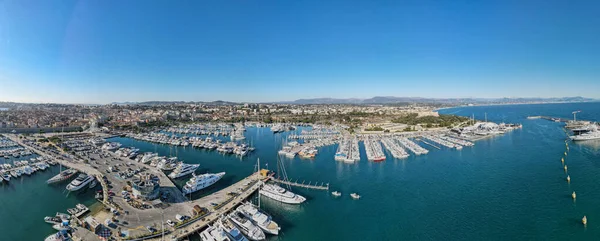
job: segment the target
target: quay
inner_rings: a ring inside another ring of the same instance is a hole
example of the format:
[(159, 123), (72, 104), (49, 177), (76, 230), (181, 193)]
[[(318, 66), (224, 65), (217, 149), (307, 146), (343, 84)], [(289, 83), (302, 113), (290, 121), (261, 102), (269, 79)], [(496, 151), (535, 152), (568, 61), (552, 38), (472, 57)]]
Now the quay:
[[(25, 143), (15, 136), (9, 137), (22, 146), (32, 150), (39, 155), (54, 160), (67, 168), (71, 168), (96, 177), (103, 190), (103, 198), (101, 203), (112, 212), (104, 211), (92, 213), (88, 216), (72, 215), (77, 223), (83, 224), (83, 220), (91, 217), (101, 223), (105, 220), (116, 218), (120, 219), (119, 229), (129, 233), (128, 237), (122, 240), (184, 240), (190, 235), (197, 233), (245, 201), (257, 191), (270, 177), (266, 175), (267, 171), (256, 172), (225, 188), (195, 200), (189, 200), (174, 183), (160, 170), (151, 167), (147, 171), (159, 177), (161, 192), (168, 193), (169, 198), (157, 203), (147, 201), (151, 208), (139, 209), (126, 202), (120, 192), (126, 185), (126, 180), (118, 178), (115, 174), (106, 172), (107, 166), (132, 162), (131, 167), (147, 165), (132, 161), (109, 152), (103, 152), (99, 154), (94, 154), (95, 161), (84, 162), (65, 155), (59, 155), (45, 152)], [(98, 240), (94, 233), (84, 228), (77, 228), (73, 240)], [(173, 220), (177, 214), (193, 217), (172, 227), (161, 224), (168, 219)], [(144, 228), (150, 226), (155, 228), (159, 231), (151, 234)], [(122, 214), (114, 217), (113, 210), (118, 211)], [(113, 190), (115, 195), (110, 197), (109, 190)], [(198, 207), (205, 211), (197, 214)], [(116, 230), (111, 230), (114, 234), (118, 234)], [(105, 177), (109, 182), (104, 181)]]
[(322, 182), (319, 186), (318, 182), (312, 185), (310, 181), (307, 185), (304, 180), (302, 183), (286, 181), (280, 179), (272, 178), (271, 181), (287, 185), (305, 188), (311, 189), (322, 190), (329, 190), (329, 183), (325, 184)]
[[(235, 195), (232, 195), (210, 210), (207, 214), (194, 218), (193, 220), (182, 225), (178, 229), (170, 230), (163, 230), (164, 234), (170, 234), (169, 240), (185, 240), (186, 237), (198, 232), (225, 215), (244, 201), (259, 189), (269, 178), (262, 175), (258, 171), (249, 176), (228, 187), (197, 200), (191, 201), (188, 204), (192, 206), (198, 205), (202, 207), (207, 207), (214, 203), (222, 197), (234, 192), (240, 192)], [(160, 233), (151, 238), (145, 239), (131, 239), (134, 240), (163, 240), (162, 237), (163, 233)]]

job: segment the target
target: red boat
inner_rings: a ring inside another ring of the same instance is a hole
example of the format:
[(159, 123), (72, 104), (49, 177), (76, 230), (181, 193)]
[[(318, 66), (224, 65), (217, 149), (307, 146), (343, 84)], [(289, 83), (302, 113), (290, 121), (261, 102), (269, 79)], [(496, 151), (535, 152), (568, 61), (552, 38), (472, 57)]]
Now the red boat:
[(372, 161), (376, 162), (380, 162), (385, 160), (387, 158), (384, 156), (380, 157), (377, 157)]

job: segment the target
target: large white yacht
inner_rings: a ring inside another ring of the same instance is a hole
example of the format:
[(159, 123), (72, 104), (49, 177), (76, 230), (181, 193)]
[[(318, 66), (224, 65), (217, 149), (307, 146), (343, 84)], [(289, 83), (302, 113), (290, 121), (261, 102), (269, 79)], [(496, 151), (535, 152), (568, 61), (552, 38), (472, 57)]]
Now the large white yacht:
[(580, 141), (593, 140), (600, 139), (600, 132), (596, 124), (592, 124), (572, 131), (576, 134), (574, 135), (569, 137), (571, 140), (576, 141)]
[(592, 131), (594, 132), (590, 132), (579, 135), (574, 136), (570, 136), (571, 140), (576, 141), (580, 141), (593, 140), (600, 139), (600, 131)]
[(255, 225), (251, 221), (238, 211), (234, 210), (229, 216), (229, 220), (235, 224), (245, 236), (246, 236), (251, 240), (259, 241), (260, 240), (264, 240), (266, 237), (264, 233), (260, 228)]
[(220, 219), (216, 222), (218, 226), (218, 227), (222, 228), (226, 233), (227, 236), (233, 241), (248, 241), (248, 239), (241, 233), (239, 229), (234, 226), (228, 219)]
[(290, 204), (298, 204), (303, 203), (307, 199), (302, 196), (298, 195), (279, 186), (271, 184), (266, 184), (260, 189), (259, 193), (262, 195), (277, 201)]
[(80, 174), (78, 177), (69, 184), (67, 185), (66, 189), (70, 191), (76, 191), (81, 189), (91, 182), (91, 181), (95, 179), (93, 177), (86, 174)]
[(209, 226), (207, 229), (200, 233), (200, 237), (202, 241), (231, 241), (224, 229), (220, 226)]
[(190, 180), (186, 182), (186, 184), (183, 188), (183, 193), (185, 194), (189, 194), (200, 190), (212, 185), (221, 179), (225, 174), (225, 172), (222, 172), (214, 174), (210, 173), (206, 174), (198, 175), (193, 174), (193, 176)]
[(240, 212), (240, 213), (244, 215), (265, 232), (273, 235), (277, 235), (280, 228), (276, 222), (272, 220), (271, 216), (259, 210), (256, 206), (251, 203), (247, 202), (239, 206), (236, 210)]
[(177, 178), (185, 176), (194, 172), (200, 165), (198, 164), (188, 164), (181, 162), (175, 169), (173, 172), (168, 175), (171, 178)]

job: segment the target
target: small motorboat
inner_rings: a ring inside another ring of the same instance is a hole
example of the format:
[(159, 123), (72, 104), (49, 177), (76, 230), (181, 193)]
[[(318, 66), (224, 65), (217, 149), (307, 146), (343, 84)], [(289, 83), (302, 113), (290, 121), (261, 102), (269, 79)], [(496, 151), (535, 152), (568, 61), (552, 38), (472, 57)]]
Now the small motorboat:
[(333, 194), (331, 195), (338, 197), (342, 195), (340, 192), (336, 191), (335, 191), (331, 193)]
[(582, 222), (585, 226), (587, 223), (587, 218), (585, 215), (582, 219)]
[(566, 179), (569, 183), (571, 179), (569, 175), (568, 175)]
[(351, 193), (350, 196), (354, 199), (360, 199), (361, 196), (356, 193)]
[(71, 216), (70, 215), (58, 212), (57, 212), (55, 216), (64, 220), (66, 220), (70, 219)]
[(61, 219), (57, 217), (52, 217), (48, 216), (44, 218), (44, 220), (46, 223), (53, 224), (58, 224), (62, 223), (62, 219)]
[(572, 194), (572, 198), (575, 199), (576, 199), (576, 195), (575, 190)]
[(67, 224), (69, 223), (60, 223), (58, 224), (54, 224), (52, 227), (56, 230), (58, 231), (67, 230), (67, 231), (71, 229), (71, 227)]
[(80, 211), (76, 208), (69, 208), (71, 209), (67, 209), (67, 212), (72, 215), (74, 215), (78, 213)]

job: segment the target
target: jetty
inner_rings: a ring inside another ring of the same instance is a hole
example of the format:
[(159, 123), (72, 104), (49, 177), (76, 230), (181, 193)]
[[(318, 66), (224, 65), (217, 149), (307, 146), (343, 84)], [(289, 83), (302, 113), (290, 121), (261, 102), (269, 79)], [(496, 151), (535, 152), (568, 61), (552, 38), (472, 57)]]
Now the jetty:
[(237, 195), (231, 195), (230, 197), (223, 201), (203, 215), (191, 218), (192, 220), (178, 226), (172, 230), (164, 230), (153, 236), (143, 238), (143, 240), (163, 240), (161, 235), (169, 235), (169, 240), (186, 240), (187, 237), (194, 234), (207, 227), (211, 223), (212, 223), (232, 210), (257, 191), (270, 177), (262, 175), (261, 172), (256, 172), (251, 175), (226, 188), (197, 200), (187, 203), (192, 206), (198, 205), (205, 206), (211, 202), (213, 202), (220, 197), (225, 196), (229, 193), (236, 191)]
[(310, 182), (307, 184), (306, 185), (304, 180), (301, 184), (297, 181), (294, 182), (281, 180), (282, 179), (272, 178), (271, 181), (287, 185), (305, 188), (309, 189), (322, 190), (329, 190), (329, 183), (320, 182), (322, 183), (320, 184), (317, 182), (314, 183)]
[(422, 142), (435, 148), (440, 149), (441, 149), (441, 148), (424, 140), (425, 139), (421, 139), (421, 143)]

